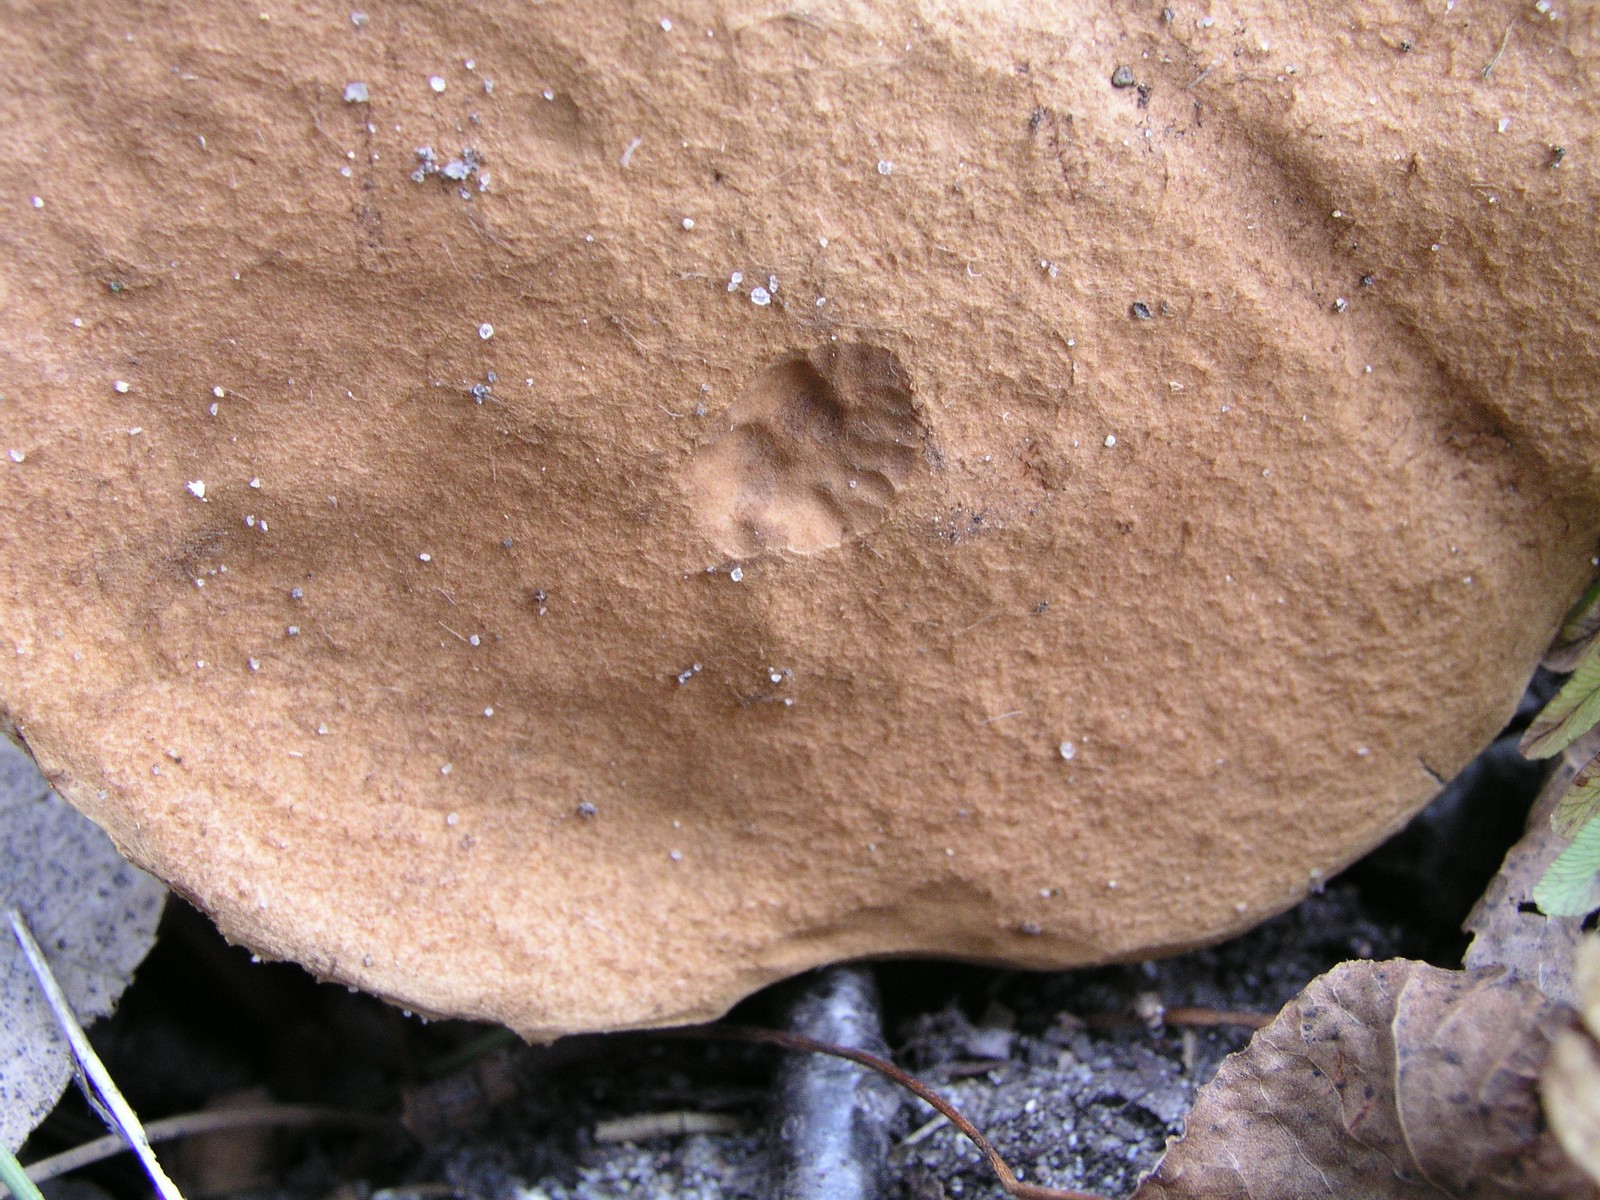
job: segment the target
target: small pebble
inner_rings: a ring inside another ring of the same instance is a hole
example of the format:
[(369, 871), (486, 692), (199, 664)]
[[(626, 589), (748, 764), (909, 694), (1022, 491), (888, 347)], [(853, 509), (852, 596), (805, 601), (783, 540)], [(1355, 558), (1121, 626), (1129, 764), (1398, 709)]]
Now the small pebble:
[(1115, 69), (1111, 79), (1112, 86), (1116, 88), (1128, 88), (1134, 86), (1135, 79), (1132, 67), (1125, 65), (1120, 65)]

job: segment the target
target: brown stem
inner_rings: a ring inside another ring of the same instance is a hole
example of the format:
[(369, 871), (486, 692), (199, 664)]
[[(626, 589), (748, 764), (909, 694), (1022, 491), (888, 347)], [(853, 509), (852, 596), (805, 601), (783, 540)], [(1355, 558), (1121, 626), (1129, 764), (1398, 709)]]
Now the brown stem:
[(1007, 1194), (1021, 1200), (1105, 1200), (1097, 1194), (1032, 1184), (1019, 1180), (989, 1140), (948, 1101), (926, 1084), (889, 1061), (868, 1052), (825, 1042), (798, 1034), (756, 1027), (712, 1025), (661, 1031), (667, 1035), (704, 1040), (732, 1040), (776, 1046), (794, 1051), (824, 1054), (848, 1060), (878, 1072), (917, 1096), (941, 1114), (976, 1146), (986, 1159)]

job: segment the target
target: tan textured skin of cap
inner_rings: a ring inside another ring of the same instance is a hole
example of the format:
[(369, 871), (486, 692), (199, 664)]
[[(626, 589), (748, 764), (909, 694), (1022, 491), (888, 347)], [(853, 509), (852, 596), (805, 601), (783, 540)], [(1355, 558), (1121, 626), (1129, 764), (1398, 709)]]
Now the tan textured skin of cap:
[(424, 1010), (502, 1020), (530, 1037), (706, 1019), (770, 980), (841, 957), (920, 953), (1044, 968), (1153, 955), (1218, 939), (1283, 908), (1404, 822), (1498, 728), (1586, 574), (1600, 528), (1600, 257), (1593, 234), (1600, 152), (1600, 16), (1517, 3), (1137, 6), (835, 3), (797, 13), (689, 0), (658, 12), (626, 4), (387, 5), (356, 23), (345, 6), (65, 3), (9, 12), (0, 108), (9, 136), (0, 257), (0, 703), (64, 794), (242, 943)]

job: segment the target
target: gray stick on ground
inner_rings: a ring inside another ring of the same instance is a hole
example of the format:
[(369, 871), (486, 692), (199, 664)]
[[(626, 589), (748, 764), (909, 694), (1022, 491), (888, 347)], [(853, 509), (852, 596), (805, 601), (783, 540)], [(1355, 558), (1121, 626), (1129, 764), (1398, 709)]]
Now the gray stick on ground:
[[(773, 1195), (778, 1200), (877, 1200), (884, 1192), (889, 1123), (901, 1100), (893, 1084), (879, 1075), (846, 1061), (817, 1054), (788, 1054), (781, 1068), (776, 1088), (778, 1137)], [(789, 1017), (789, 1029), (809, 1037), (888, 1056), (883, 1040), (877, 991), (871, 972), (860, 965), (829, 966), (803, 979)]]

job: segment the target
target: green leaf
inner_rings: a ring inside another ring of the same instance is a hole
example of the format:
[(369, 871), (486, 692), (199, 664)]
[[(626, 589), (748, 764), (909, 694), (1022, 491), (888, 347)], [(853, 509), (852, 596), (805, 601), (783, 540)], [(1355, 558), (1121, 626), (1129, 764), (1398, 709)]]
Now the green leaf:
[(1572, 839), (1582, 827), (1600, 814), (1600, 754), (1596, 754), (1577, 772), (1562, 795), (1551, 817), (1551, 824), (1557, 834), (1564, 839)]
[(0, 1142), (0, 1179), (10, 1191), (11, 1195), (19, 1200), (43, 1200), (40, 1190), (28, 1177), (25, 1170), (7, 1147)]
[(1570, 611), (1544, 660), (1547, 669), (1560, 673), (1571, 671), (1585, 649), (1588, 642), (1600, 632), (1600, 578), (1597, 578)]
[(1600, 722), (1600, 639), (1595, 639), (1585, 650), (1572, 675), (1536, 718), (1523, 737), (1520, 748), (1525, 757), (1548, 758), (1558, 754)]
[(1550, 916), (1583, 916), (1600, 907), (1600, 820), (1591, 820), (1580, 829), (1570, 845), (1551, 863), (1534, 889), (1533, 898), (1543, 912)]

